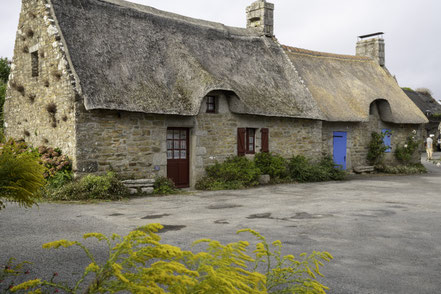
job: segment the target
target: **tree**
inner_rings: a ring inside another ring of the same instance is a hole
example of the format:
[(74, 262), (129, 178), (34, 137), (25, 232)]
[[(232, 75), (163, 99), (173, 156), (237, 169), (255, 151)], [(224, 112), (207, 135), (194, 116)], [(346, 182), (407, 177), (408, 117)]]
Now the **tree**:
[(10, 71), (10, 67), (9, 60), (6, 58), (0, 58), (0, 81), (4, 82), (2, 83), (7, 83), (9, 77)]

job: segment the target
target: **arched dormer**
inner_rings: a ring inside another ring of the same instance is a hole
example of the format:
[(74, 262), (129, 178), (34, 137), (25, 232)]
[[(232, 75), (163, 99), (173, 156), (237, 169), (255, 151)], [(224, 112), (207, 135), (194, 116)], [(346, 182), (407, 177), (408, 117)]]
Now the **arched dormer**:
[(384, 99), (376, 99), (370, 104), (369, 109), (369, 116), (374, 115), (379, 117), (382, 121), (387, 122), (393, 122), (393, 117), (391, 107), (388, 101)]

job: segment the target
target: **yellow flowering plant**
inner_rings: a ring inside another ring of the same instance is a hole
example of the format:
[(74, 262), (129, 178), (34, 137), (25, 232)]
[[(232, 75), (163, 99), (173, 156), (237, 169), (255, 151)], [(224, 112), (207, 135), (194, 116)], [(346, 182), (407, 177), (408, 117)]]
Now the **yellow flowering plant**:
[[(110, 237), (97, 233), (84, 234), (84, 239), (92, 238), (108, 243), (108, 259), (102, 264), (98, 263), (90, 252), (81, 242), (61, 240), (42, 245), (46, 248), (54, 248), (80, 246), (91, 261), (84, 271), (81, 278), (71, 287), (64, 283), (56, 283), (37, 279), (25, 282), (12, 288), (11, 291), (34, 291), (29, 293), (43, 293), (49, 286), (68, 293), (115, 293), (119, 292), (144, 293), (247, 293), (324, 293), (327, 288), (316, 280), (316, 274), (322, 276), (318, 268), (323, 265), (322, 261), (329, 261), (333, 258), (328, 252), (314, 252), (310, 255), (301, 255), (302, 261), (297, 261), (293, 255), (282, 256), (281, 251), (282, 245), (280, 241), (276, 241), (270, 246), (262, 235), (250, 229), (240, 231), (237, 233), (248, 232), (257, 237), (260, 241), (253, 252), (255, 258), (246, 253), (250, 243), (241, 241), (224, 245), (217, 241), (206, 239), (195, 241), (193, 245), (206, 244), (206, 250), (196, 253), (185, 251), (178, 247), (161, 243), (157, 232), (164, 227), (159, 224), (152, 224), (138, 228), (124, 237), (114, 234)], [(83, 286), (88, 275), (94, 275), (92, 283)], [(266, 268), (263, 274), (258, 270), (262, 265)], [(272, 252), (270, 247), (274, 247)]]

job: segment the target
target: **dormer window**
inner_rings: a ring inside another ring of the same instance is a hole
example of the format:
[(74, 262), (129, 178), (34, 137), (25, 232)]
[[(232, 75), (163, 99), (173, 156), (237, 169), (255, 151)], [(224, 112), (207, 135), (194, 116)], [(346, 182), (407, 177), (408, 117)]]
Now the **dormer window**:
[(207, 96), (206, 104), (207, 106), (206, 113), (215, 113), (216, 111), (216, 98), (213, 96)]
[(39, 73), (39, 58), (38, 51), (33, 51), (35, 52), (31, 52), (31, 64), (32, 70), (31, 68), (32, 73), (32, 77), (38, 77)]

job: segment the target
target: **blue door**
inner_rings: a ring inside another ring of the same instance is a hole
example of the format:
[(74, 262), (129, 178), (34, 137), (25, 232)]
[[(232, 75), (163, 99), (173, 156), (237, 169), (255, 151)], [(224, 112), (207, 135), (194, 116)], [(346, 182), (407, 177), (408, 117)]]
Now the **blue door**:
[(334, 132), (333, 135), (333, 158), (334, 162), (338, 165), (344, 170), (346, 170), (346, 160), (347, 138), (347, 132)]

